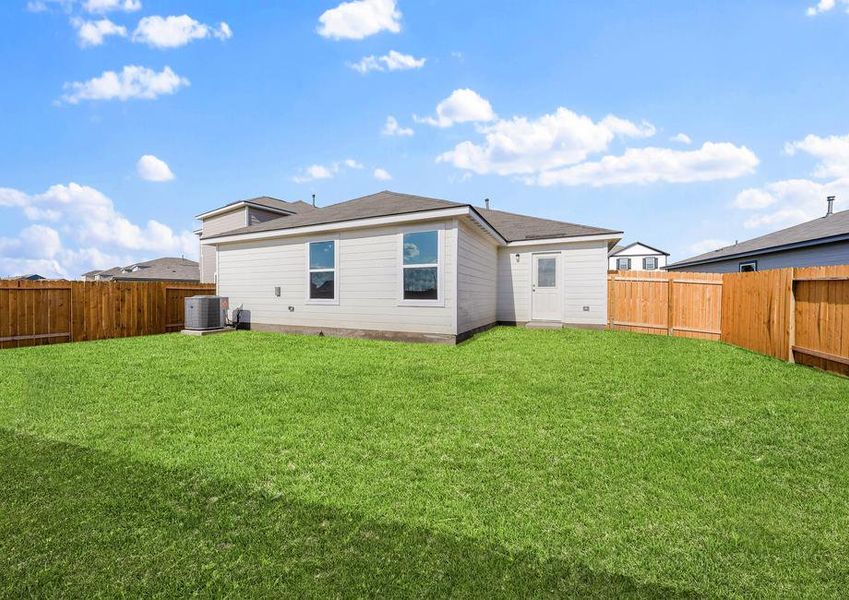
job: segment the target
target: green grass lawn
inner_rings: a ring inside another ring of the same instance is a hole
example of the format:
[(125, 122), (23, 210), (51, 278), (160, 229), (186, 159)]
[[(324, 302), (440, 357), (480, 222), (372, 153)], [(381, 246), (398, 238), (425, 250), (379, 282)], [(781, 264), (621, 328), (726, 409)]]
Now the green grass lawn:
[(199, 339), (173, 335), (1, 351), (0, 356), (0, 596), (316, 596), (527, 596), (623, 597), (727, 596), (844, 597), (849, 586), (849, 381), (716, 343), (612, 332), (550, 331), (498, 328), (456, 347), (347, 340), (243, 332)]

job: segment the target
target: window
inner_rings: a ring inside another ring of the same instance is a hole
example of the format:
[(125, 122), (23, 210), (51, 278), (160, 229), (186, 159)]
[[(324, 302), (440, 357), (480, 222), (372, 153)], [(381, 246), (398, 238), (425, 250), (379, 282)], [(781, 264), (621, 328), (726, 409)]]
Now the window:
[(617, 270), (631, 270), (631, 258), (618, 258), (616, 263), (617, 265)]
[(402, 265), (403, 293), (402, 298), (406, 301), (436, 301), (440, 300), (439, 283), (439, 231), (423, 231), (403, 234), (403, 256)]
[(756, 272), (758, 269), (758, 264), (756, 260), (752, 261), (743, 262), (739, 263), (739, 272)]
[(643, 260), (643, 270), (656, 270), (658, 267), (658, 259), (655, 257), (644, 257)]
[(308, 294), (309, 300), (320, 302), (334, 302), (336, 298), (336, 241), (309, 242), (308, 247), (309, 257), (308, 280), (309, 289)]
[(537, 258), (537, 288), (556, 288), (556, 268), (557, 258)]

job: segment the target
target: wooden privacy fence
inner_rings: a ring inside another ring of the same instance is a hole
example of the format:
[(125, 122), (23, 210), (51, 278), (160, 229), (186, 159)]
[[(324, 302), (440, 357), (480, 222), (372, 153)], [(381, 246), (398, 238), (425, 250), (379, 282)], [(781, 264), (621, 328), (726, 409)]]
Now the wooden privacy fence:
[(158, 334), (182, 329), (184, 321), (184, 297), (215, 292), (215, 285), (153, 282), (13, 281), (0, 281), (0, 349), (37, 345)]
[(609, 328), (649, 333), (719, 340), (781, 359), (849, 375), (849, 266), (832, 266), (782, 269), (751, 273), (714, 274), (667, 272), (620, 272), (608, 275)]
[(624, 272), (608, 275), (609, 324), (611, 328), (657, 334), (717, 340), (721, 337), (722, 291), (722, 275), (693, 273), (645, 272)]

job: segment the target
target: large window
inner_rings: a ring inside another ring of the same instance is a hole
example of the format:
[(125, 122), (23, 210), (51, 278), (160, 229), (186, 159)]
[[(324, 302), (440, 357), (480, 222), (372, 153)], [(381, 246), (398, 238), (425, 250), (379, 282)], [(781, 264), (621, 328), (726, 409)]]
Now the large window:
[(403, 259), (402, 263), (403, 297), (404, 301), (438, 301), (440, 297), (439, 282), (440, 253), (439, 248), (439, 231), (422, 231), (403, 234)]
[(643, 260), (643, 270), (656, 270), (658, 267), (658, 259), (655, 257), (644, 257)]
[(618, 258), (616, 262), (617, 262), (617, 270), (631, 270), (631, 258)]
[(320, 302), (335, 302), (336, 298), (336, 241), (328, 241), (312, 242), (308, 244), (309, 259), (308, 278), (309, 291), (308, 296), (309, 300)]

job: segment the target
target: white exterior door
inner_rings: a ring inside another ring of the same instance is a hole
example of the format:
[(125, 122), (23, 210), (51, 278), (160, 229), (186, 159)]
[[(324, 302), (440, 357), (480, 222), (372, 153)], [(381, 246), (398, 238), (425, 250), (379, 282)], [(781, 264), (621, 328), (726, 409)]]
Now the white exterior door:
[(563, 291), (561, 287), (561, 254), (547, 254), (534, 254), (532, 262), (532, 320), (557, 321), (562, 321), (562, 303)]

